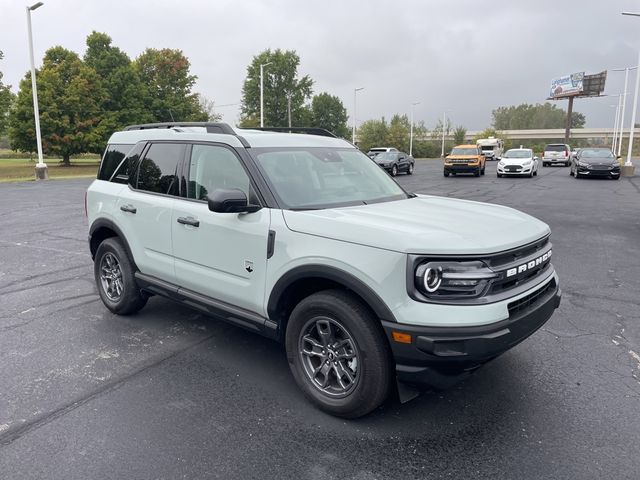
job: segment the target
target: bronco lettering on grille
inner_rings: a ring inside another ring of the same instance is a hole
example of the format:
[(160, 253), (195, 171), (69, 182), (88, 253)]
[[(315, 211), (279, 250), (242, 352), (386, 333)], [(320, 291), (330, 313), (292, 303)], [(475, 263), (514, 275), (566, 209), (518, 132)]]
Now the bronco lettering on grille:
[(523, 273), (536, 267), (549, 260), (552, 255), (552, 250), (550, 250), (542, 255), (528, 262), (518, 266), (508, 269), (506, 275), (507, 278), (511, 277), (517, 274)]

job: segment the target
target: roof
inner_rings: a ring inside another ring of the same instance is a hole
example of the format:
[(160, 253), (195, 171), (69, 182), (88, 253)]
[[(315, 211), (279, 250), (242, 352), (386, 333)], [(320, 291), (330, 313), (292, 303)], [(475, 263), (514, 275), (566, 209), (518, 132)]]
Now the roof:
[(228, 128), (236, 134), (226, 133), (207, 133), (207, 126), (178, 126), (172, 127), (168, 124), (160, 124), (156, 129), (151, 125), (140, 126), (144, 128), (129, 127), (125, 130), (116, 132), (109, 138), (109, 143), (122, 144), (134, 144), (141, 141), (154, 140), (172, 140), (206, 142), (217, 142), (240, 148), (244, 146), (257, 147), (322, 147), (345, 148), (356, 148), (350, 143), (342, 139), (324, 136), (295, 133), (285, 133), (248, 129)]

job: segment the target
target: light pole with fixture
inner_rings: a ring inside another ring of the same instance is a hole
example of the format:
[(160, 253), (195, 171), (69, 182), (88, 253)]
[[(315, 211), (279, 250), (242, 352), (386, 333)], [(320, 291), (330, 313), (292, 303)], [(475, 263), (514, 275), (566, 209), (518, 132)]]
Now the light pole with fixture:
[(29, 48), (31, 72), (32, 89), (34, 113), (36, 136), (38, 155), (38, 162), (35, 168), (35, 174), (36, 180), (44, 180), (48, 179), (48, 170), (47, 166), (43, 161), (42, 144), (39, 117), (39, 113), (34, 58), (31, 21), (31, 11), (35, 10), (43, 5), (43, 2), (37, 2), (36, 4), (26, 7), (28, 31)]
[(420, 102), (416, 102), (411, 104), (411, 114), (410, 135), (410, 142), (409, 155), (412, 156), (413, 135), (414, 117), (414, 106), (420, 104)]
[(352, 143), (355, 145), (356, 122), (356, 96), (357, 92), (363, 90), (364, 88), (365, 87), (361, 87), (357, 88), (354, 88), (354, 93), (353, 114), (353, 118), (352, 139)]
[(264, 89), (263, 85), (264, 75), (264, 67), (274, 62), (268, 62), (260, 65), (260, 127), (263, 128), (264, 126), (264, 99)]

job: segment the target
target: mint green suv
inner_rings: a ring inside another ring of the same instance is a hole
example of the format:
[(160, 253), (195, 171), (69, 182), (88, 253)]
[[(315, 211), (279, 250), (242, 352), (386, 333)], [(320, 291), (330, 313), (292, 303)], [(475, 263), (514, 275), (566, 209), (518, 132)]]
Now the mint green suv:
[(90, 248), (98, 291), (107, 309), (122, 316), (138, 312), (152, 295), (160, 295), (283, 343), (294, 378), (307, 397), (324, 411), (347, 418), (362, 416), (379, 406), (393, 390), (406, 400), (420, 387), (446, 388), (529, 336), (548, 320), (561, 301), (558, 279), (551, 262), (552, 250), (548, 225), (530, 216), (503, 206), (408, 193), (355, 146), (324, 131), (306, 129), (301, 133), (236, 129), (221, 123), (174, 123), (132, 126), (111, 135), (97, 177), (87, 191)]

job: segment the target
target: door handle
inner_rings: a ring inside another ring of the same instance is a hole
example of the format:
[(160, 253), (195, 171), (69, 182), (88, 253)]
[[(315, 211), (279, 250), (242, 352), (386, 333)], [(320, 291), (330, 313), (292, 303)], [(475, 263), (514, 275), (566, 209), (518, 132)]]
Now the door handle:
[(130, 204), (128, 204), (120, 206), (120, 210), (124, 212), (128, 212), (134, 214), (138, 211), (137, 210), (134, 206)]
[(195, 227), (199, 227), (199, 220), (196, 219), (192, 217), (177, 217), (177, 222), (184, 225), (189, 225)]

